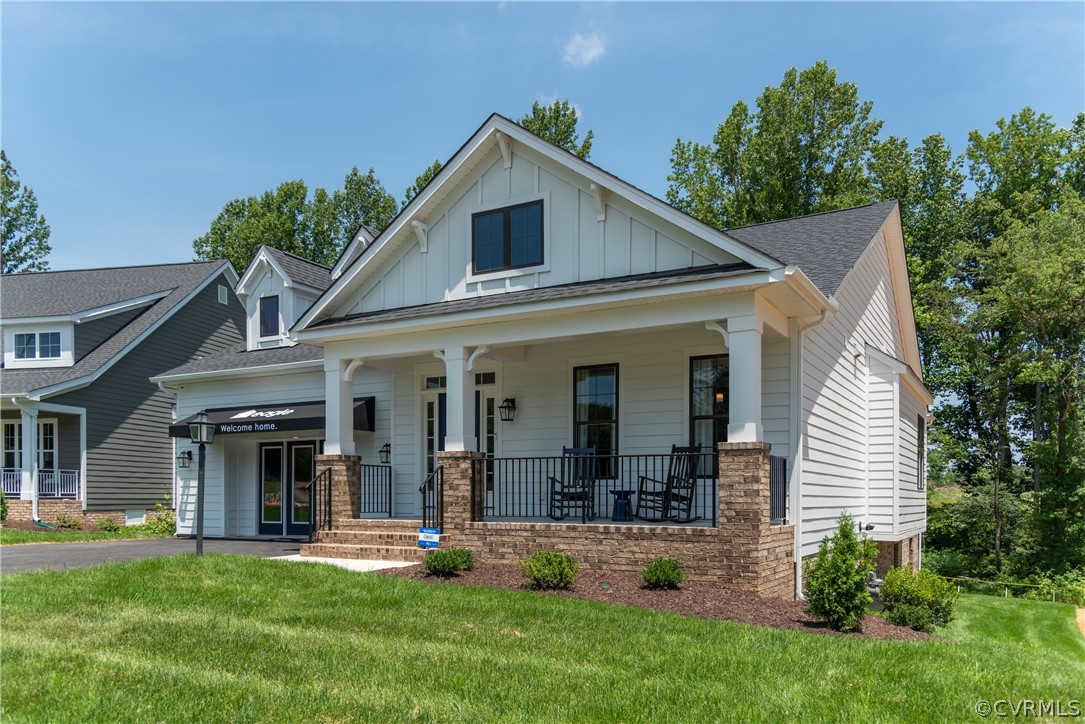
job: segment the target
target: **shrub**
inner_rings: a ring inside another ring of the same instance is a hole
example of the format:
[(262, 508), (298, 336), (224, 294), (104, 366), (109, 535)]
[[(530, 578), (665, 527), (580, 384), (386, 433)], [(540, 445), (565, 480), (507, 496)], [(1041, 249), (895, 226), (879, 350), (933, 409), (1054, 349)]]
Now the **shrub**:
[(0, 489), (0, 525), (6, 521), (8, 514), (8, 502), (5, 494)]
[(562, 589), (568, 587), (574, 580), (579, 567), (578, 563), (568, 554), (551, 551), (538, 551), (529, 558), (519, 562), (528, 580), (530, 587), (538, 589)]
[(424, 559), (424, 566), (427, 574), (442, 577), (448, 577), (463, 571), (472, 570), (474, 566), (473, 553), (467, 548), (451, 548), (446, 550), (435, 550), (427, 553)]
[(682, 570), (679, 560), (659, 556), (652, 560), (641, 573), (642, 578), (649, 589), (665, 589), (670, 590), (677, 589), (679, 584), (687, 578), (686, 573)]
[(951, 621), (957, 594), (952, 585), (932, 571), (922, 570), (917, 573), (909, 567), (893, 567), (887, 574), (881, 587), (881, 594), (886, 612), (886, 617), (891, 623), (929, 632), (936, 626), (945, 626)]
[(82, 521), (78, 519), (69, 517), (69, 516), (61, 514), (56, 517), (55, 522), (56, 527), (60, 529), (78, 530), (82, 528)]
[(806, 566), (805, 586), (808, 613), (827, 622), (832, 629), (842, 631), (853, 631), (859, 629), (868, 606), (872, 599), (867, 587), (868, 574), (874, 569), (877, 551), (876, 545), (872, 540), (859, 538), (854, 521), (847, 515), (842, 515), (838, 521), (838, 528), (833, 536), (822, 541), (815, 559)]
[(98, 529), (105, 532), (118, 532), (123, 528), (114, 518), (104, 518), (98, 522)]
[(153, 534), (158, 535), (174, 535), (176, 532), (176, 518), (174, 510), (170, 506), (170, 500), (168, 494), (163, 501), (155, 504), (155, 512), (145, 524), (144, 528)]

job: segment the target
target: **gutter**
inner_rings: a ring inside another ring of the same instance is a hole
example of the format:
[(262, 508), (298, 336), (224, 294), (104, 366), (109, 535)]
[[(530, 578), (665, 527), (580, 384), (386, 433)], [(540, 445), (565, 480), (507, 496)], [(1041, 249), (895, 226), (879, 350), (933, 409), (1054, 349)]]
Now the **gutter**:
[[(36, 444), (28, 451), (23, 449), (23, 463), (25, 468), (26, 456), (30, 452), (31, 504), (32, 519), (35, 524), (40, 523), (39, 510), (39, 496), (37, 462), (37, 448)], [(36, 426), (37, 410), (25, 399), (14, 396), (10, 398), (15, 406), (28, 415), (35, 421), (29, 434), (31, 438), (36, 441), (37, 431)], [(26, 435), (25, 425), (21, 434)]]
[(825, 322), (830, 313), (830, 309), (823, 309), (820, 315), (804, 323), (798, 317), (794, 326), (794, 332), (791, 338), (792, 384), (791, 396), (792, 462), (792, 494), (791, 512), (794, 522), (794, 538), (795, 592), (796, 600), (805, 600), (803, 593), (802, 549), (802, 451), (805, 434), (802, 427), (803, 374), (803, 347), (804, 335), (806, 331)]

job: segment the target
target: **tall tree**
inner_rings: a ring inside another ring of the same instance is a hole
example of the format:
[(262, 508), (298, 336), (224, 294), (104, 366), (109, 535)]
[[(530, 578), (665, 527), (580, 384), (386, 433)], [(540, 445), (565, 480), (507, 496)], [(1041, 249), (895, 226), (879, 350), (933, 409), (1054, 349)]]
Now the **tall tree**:
[(780, 85), (767, 87), (757, 99), (755, 113), (742, 101), (737, 102), (708, 145), (678, 139), (672, 153), (672, 172), (666, 198), (671, 204), (717, 227), (730, 227), (797, 216), (868, 202), (872, 194), (866, 167), (882, 122), (871, 119), (872, 101), (859, 101), (857, 86), (849, 82), (837, 82), (836, 71), (821, 60), (806, 70), (788, 69)]
[(22, 185), (14, 168), (4, 151), (0, 150), (0, 215), (2, 226), (2, 238), (0, 242), (0, 253), (3, 273), (46, 271), (49, 267), (47, 258), (51, 250), (48, 240), (51, 231), (44, 216), (38, 212), (38, 203), (35, 195), (31, 189)]
[(436, 160), (417, 177), (412, 185), (406, 189), (402, 203), (401, 208), (406, 206), (440, 171), (443, 166), (439, 160)]
[(363, 223), (379, 231), (383, 231), (397, 214), (399, 209), (393, 196), (385, 189), (376, 176), (372, 167), (362, 175), (356, 166), (345, 177), (342, 191), (335, 191), (332, 202), (335, 207), (341, 235), (342, 243), (347, 242)]
[(581, 142), (577, 128), (579, 119), (576, 109), (566, 100), (555, 100), (551, 105), (542, 105), (537, 101), (533, 102), (531, 111), (518, 120), (519, 125), (550, 142), (563, 148), (586, 160), (590, 155), (594, 135), (592, 130), (588, 130)]

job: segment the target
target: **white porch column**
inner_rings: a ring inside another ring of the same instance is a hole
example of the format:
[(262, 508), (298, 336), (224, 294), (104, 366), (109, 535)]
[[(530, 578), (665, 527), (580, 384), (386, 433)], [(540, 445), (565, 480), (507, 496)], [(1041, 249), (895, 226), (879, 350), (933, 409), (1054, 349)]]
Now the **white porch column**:
[(729, 376), (729, 388), (730, 398), (729, 407), (728, 442), (760, 442), (764, 440), (762, 421), (762, 325), (754, 315), (728, 318)]
[(26, 408), (21, 408), (21, 426), (22, 448), (21, 471), (21, 499), (27, 499), (36, 500), (38, 493), (37, 469), (38, 469), (37, 435), (38, 415), (37, 410)]
[(356, 455), (353, 429), (353, 384), (347, 372), (348, 364), (346, 360), (326, 358), (324, 362), (325, 376), (326, 417), (324, 455)]
[(475, 434), (474, 376), (471, 367), (472, 359), (463, 346), (445, 348), (439, 356), (444, 360), (446, 373), (446, 426), (445, 451), (477, 451), (477, 441)]

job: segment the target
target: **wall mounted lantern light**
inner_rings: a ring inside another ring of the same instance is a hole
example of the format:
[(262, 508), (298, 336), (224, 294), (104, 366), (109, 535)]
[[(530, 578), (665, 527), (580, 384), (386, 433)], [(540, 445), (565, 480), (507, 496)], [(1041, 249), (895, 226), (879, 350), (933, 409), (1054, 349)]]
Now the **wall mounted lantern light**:
[(517, 409), (515, 398), (505, 398), (499, 407), (500, 419), (504, 422), (510, 422), (514, 421)]
[(391, 450), (390, 443), (386, 442), (378, 451), (381, 464), (388, 464), (390, 461), (390, 454)]
[(186, 450), (179, 453), (176, 459), (178, 468), (182, 469), (186, 469), (190, 467), (193, 459), (192, 453), (190, 450)]

